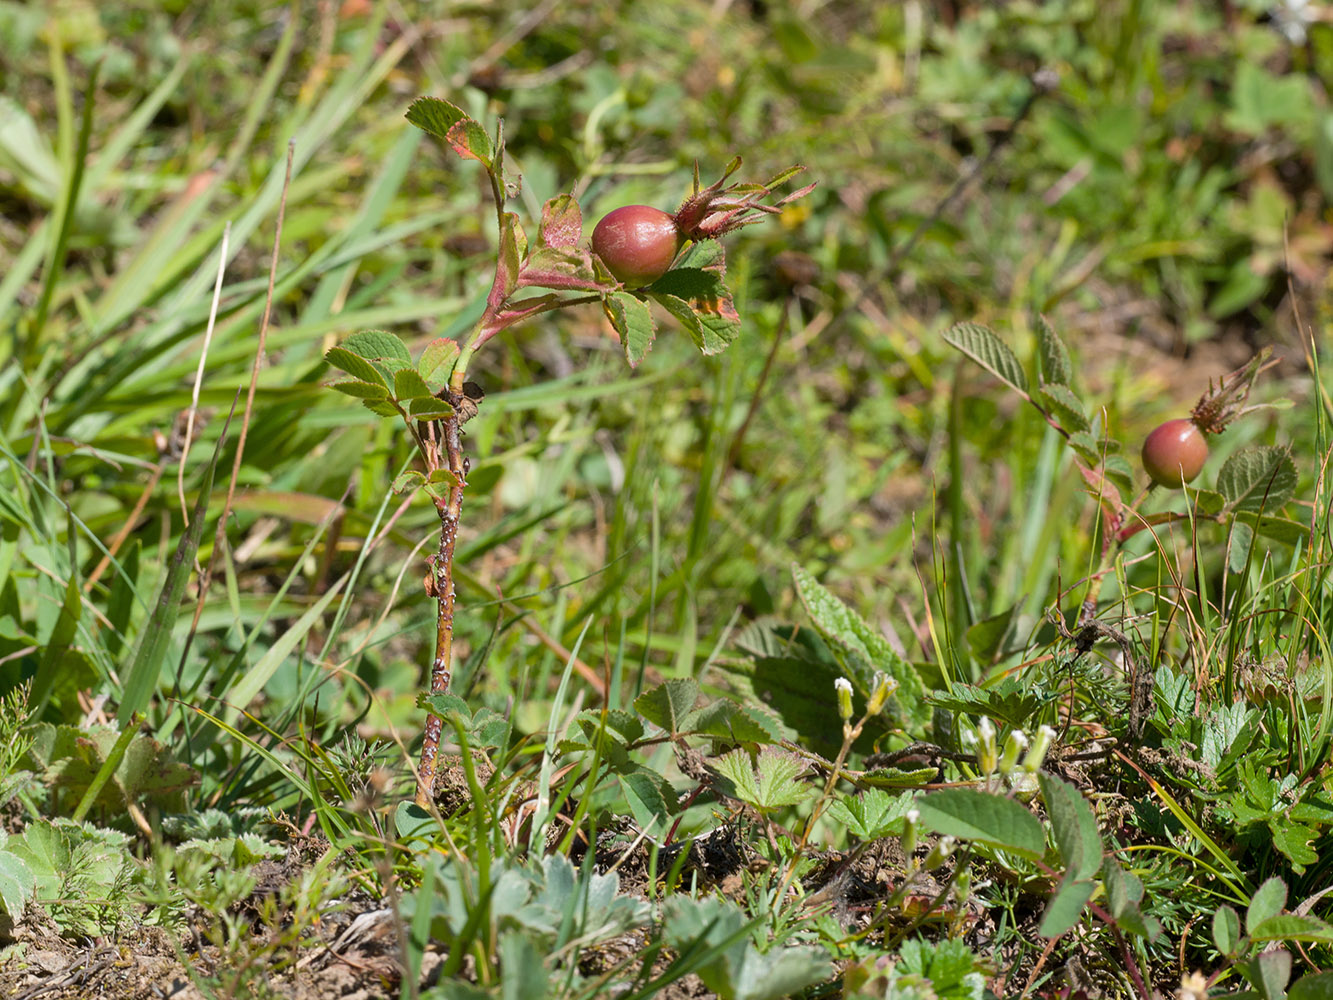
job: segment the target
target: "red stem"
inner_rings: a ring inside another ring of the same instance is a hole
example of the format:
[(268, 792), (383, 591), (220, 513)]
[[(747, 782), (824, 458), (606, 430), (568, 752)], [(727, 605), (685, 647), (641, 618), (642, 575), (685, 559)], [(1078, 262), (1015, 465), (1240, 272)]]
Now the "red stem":
[[(466, 481), (462, 456), (459, 406), (462, 400), (454, 400), (455, 412), (441, 421), (448, 467), (452, 475), (447, 501), (436, 500), (441, 524), (440, 543), (432, 566), (433, 578), (428, 589), (437, 598), (437, 625), (436, 650), (431, 669), (430, 693), (447, 693), (451, 678), (452, 647), (455, 594), (452, 567)], [(424, 808), (433, 799), (439, 743), (443, 724), (441, 717), (431, 711), (425, 724), (416, 796), (416, 803)]]

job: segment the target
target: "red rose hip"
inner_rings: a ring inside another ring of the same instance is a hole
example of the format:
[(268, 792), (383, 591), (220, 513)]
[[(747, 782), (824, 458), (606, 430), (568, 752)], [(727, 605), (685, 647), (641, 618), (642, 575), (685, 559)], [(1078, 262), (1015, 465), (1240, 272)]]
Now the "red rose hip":
[(1174, 419), (1164, 423), (1152, 431), (1145, 440), (1142, 451), (1142, 460), (1145, 470), (1154, 483), (1167, 488), (1180, 488), (1198, 475), (1208, 457), (1208, 447), (1202, 433), (1191, 419)]
[(668, 270), (681, 245), (681, 235), (672, 215), (650, 206), (632, 205), (614, 210), (601, 219), (592, 233), (592, 248), (616, 278), (630, 289), (653, 283)]

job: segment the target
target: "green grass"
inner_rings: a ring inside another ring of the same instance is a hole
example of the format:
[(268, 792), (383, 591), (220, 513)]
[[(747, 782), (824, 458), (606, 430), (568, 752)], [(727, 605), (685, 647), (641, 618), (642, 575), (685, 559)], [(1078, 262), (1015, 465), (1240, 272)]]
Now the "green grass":
[[(1074, 954), (1109, 996), (1176, 991), (1183, 969), (1212, 979), (1213, 995), (1281, 995), (1286, 954), (1295, 980), (1329, 964), (1326, 886), (1333, 814), (1326, 775), (1332, 725), (1325, 340), (1330, 168), (1325, 95), (1333, 27), (1308, 25), (1308, 44), (1290, 45), (1258, 7), (1125, 3), (968, 6), (951, 18), (929, 5), (611, 5), (454, 9), (435, 4), (0, 5), (0, 692), (0, 912), (39, 942), (104, 935), (146, 955), (155, 948), (211, 997), (284, 996), (322, 984), (323, 950), (358, 914), (386, 908), (387, 937), (357, 958), (384, 996), (653, 996), (697, 976), (717, 996), (911, 996), (1054, 995)], [(664, 317), (651, 354), (631, 372), (597, 307), (552, 314), (486, 344), (468, 372), (486, 394), (463, 442), (471, 464), (457, 559), (459, 602), (447, 788), (433, 813), (410, 802), (436, 612), (420, 585), (439, 525), (430, 503), (390, 492), (415, 455), (400, 426), (327, 389), (326, 350), (359, 329), (392, 330), (412, 346), (466, 335), (483, 310), (493, 268), (493, 217), (480, 172), (403, 121), (416, 95), (441, 96), (505, 136), (529, 238), (547, 198), (572, 190), (591, 224), (607, 209), (638, 201), (670, 207), (739, 152), (749, 178), (801, 161), (818, 188), (775, 218), (726, 240), (742, 337), (706, 358)], [(1284, 503), (1216, 520), (1157, 490), (1139, 505), (1138, 441), (1265, 345), (1285, 359), (1250, 399), (1265, 404), (1216, 439), (1198, 487), (1211, 491), (1247, 447), (1289, 445), (1297, 480)], [(1074, 452), (1044, 416), (944, 341), (958, 321), (989, 326), (1037, 384), (1040, 312), (1062, 337), (1094, 436), (1122, 442), (1133, 486), (1122, 498), (1154, 525), (1101, 553), (1106, 529)], [(983, 717), (994, 720), (1000, 752), (1014, 730), (1055, 729), (1043, 776), (985, 766)], [(242, 409), (255, 362), (289, 144), (294, 157), (252, 410)], [(0, 980), (20, 992), (34, 966), (21, 932), (3, 953)], [(1104, 631), (1089, 651), (1061, 632), (1090, 595)], [(864, 715), (880, 669), (900, 684), (884, 713)], [(1060, 75), (1016, 123), (1041, 68)], [(855, 715), (842, 719), (832, 683), (848, 677)], [(1129, 733), (1131, 679), (1148, 693)], [(607, 680), (602, 704), (581, 665)]]

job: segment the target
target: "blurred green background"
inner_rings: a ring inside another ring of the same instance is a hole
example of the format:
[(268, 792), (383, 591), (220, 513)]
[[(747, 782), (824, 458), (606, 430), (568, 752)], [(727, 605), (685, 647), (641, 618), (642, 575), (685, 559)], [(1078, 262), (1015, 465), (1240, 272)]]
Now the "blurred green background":
[[(401, 117), (415, 95), (441, 95), (490, 125), (500, 116), (523, 188), (514, 205), (531, 224), (550, 195), (576, 192), (589, 223), (622, 203), (678, 204), (696, 163), (707, 180), (738, 152), (755, 178), (800, 161), (819, 188), (780, 217), (730, 240), (729, 267), (746, 331), (726, 355), (704, 360), (667, 327), (639, 370), (628, 372), (597, 309), (558, 315), (497, 340), (471, 369), (487, 396), (465, 442), (473, 465), (462, 534), (459, 693), (513, 713), (522, 732), (545, 724), (553, 674), (587, 623), (581, 658), (634, 691), (656, 675), (721, 678), (731, 627), (791, 607), (790, 565), (809, 567), (918, 659), (932, 660), (927, 608), (964, 625), (1014, 607), (1020, 636), (1086, 567), (1096, 509), (1045, 423), (946, 348), (938, 333), (959, 319), (986, 322), (1028, 357), (1033, 311), (1047, 314), (1073, 349), (1084, 394), (1111, 434), (1131, 443), (1265, 344), (1286, 359), (1271, 393), (1307, 399), (1303, 322), (1321, 344), (1327, 316), (1333, 133), (1325, 84), (1333, 68), (1333, 29), (1321, 5), (1064, 0), (1047, 3), (337, 3), (0, 3), (0, 298), (3, 471), (0, 486), (0, 677), (6, 685), (59, 664), (41, 692), (47, 715), (72, 720), (100, 693), (115, 701), (233, 398), (252, 366), (288, 143), (295, 149), (271, 325), (233, 511), (197, 627), (192, 581), (175, 622), (161, 692), (218, 710), (250, 707), (279, 732), (301, 719), (320, 735), (414, 723), (413, 691), (429, 660), (434, 608), (419, 587), (436, 520), (422, 497), (402, 512), (387, 487), (410, 456), (400, 430), (324, 389), (323, 350), (357, 328), (389, 328), (417, 344), (466, 331), (489, 287), (493, 222), (477, 170), (432, 146)], [(1222, 439), (1210, 467), (1244, 443), (1314, 444), (1311, 420), (1257, 416)], [(181, 738), (189, 716), (165, 696), (150, 709), (156, 732)], [(216, 519), (237, 445), (234, 429), (222, 449), (208, 517)], [(230, 246), (215, 330), (203, 352), (224, 227)], [(205, 727), (185, 752), (240, 760)], [(233, 772), (215, 773), (209, 796), (255, 792)], [(201, 355), (205, 358), (189, 454), (180, 453)], [(211, 519), (198, 558), (213, 554)], [(113, 569), (95, 567), (115, 541)]]

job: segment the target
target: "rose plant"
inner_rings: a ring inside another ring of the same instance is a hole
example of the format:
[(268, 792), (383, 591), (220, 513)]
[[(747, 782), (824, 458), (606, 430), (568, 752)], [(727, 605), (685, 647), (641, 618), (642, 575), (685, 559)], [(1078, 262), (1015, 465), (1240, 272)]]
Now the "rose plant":
[(717, 237), (781, 211), (782, 206), (809, 193), (811, 184), (768, 203), (774, 190), (804, 169), (794, 165), (765, 182), (725, 184), (742, 162), (737, 156), (713, 185), (701, 186), (696, 166), (692, 192), (674, 215), (646, 206), (630, 206), (610, 212), (594, 230), (590, 246), (583, 242), (583, 215), (577, 200), (560, 194), (545, 204), (535, 240), (529, 240), (517, 214), (505, 210), (521, 179), (507, 169), (502, 121), (493, 135), (452, 103), (424, 96), (411, 104), (406, 119), (465, 158), (479, 163), (487, 176), (496, 214), (497, 256), (483, 315), (462, 342), (440, 337), (427, 345), (415, 361), (403, 340), (382, 330), (355, 333), (325, 354), (329, 364), (345, 373), (329, 386), (359, 399), (377, 415), (400, 418), (416, 449), (421, 467), (405, 473), (394, 482), (395, 492), (420, 490), (431, 498), (441, 519), (439, 540), (424, 585), (437, 604), (435, 653), (423, 706), (428, 709), (415, 799), (423, 806), (433, 797), (438, 749), (451, 674), (455, 597), (453, 561), (468, 472), (462, 449), (462, 425), (477, 412), (478, 401), (464, 389), (474, 354), (499, 333), (548, 312), (599, 303), (619, 339), (630, 367), (638, 366), (652, 346), (656, 332), (653, 303), (674, 319), (706, 356), (724, 350), (739, 334), (740, 320), (725, 281), (725, 253)]

